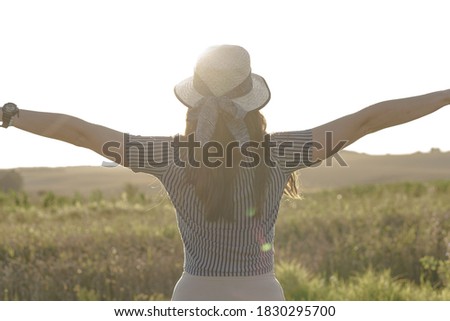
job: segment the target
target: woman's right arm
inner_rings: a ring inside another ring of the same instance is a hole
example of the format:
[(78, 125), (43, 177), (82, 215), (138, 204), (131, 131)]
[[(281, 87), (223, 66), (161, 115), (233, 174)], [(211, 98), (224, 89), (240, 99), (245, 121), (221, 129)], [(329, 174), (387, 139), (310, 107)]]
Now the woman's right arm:
[(343, 117), (317, 127), (312, 130), (314, 147), (312, 153), (312, 162), (323, 160), (366, 135), (390, 127), (405, 123), (419, 118), (434, 112), (443, 107), (450, 104), (450, 90), (445, 90), (418, 96), (386, 101), (378, 103), (363, 109), (357, 112)]
[[(99, 125), (90, 123), (78, 118), (64, 114), (31, 111), (21, 109), (19, 113), (19, 117), (15, 116), (13, 120), (13, 126), (22, 130), (42, 136), (55, 139), (89, 149), (119, 164), (123, 164), (124, 147), (123, 147), (124, 133)], [(106, 151), (105, 147), (108, 142), (114, 142), (113, 146), (117, 146), (112, 153)], [(2, 119), (2, 112), (0, 107), (0, 119)]]

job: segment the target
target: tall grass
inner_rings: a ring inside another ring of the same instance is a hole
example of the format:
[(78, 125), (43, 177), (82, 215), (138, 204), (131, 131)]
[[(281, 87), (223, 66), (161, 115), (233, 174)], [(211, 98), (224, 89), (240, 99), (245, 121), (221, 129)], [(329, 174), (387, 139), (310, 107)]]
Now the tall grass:
[(278, 257), (281, 261), (290, 261), (301, 262), (304, 267), (327, 278), (336, 275), (343, 279), (347, 279), (370, 268), (375, 272), (389, 269), (394, 277), (413, 281), (418, 284), (425, 279), (437, 287), (446, 285), (447, 280), (445, 271), (431, 271), (431, 266), (426, 270), (422, 258), (428, 257), (441, 267), (448, 260), (450, 239), (450, 182), (437, 182), (433, 183), (410, 183), (361, 186), (307, 195), (304, 201), (285, 201), (280, 213), (281, 218), (277, 227)]
[[(289, 300), (450, 300), (450, 196), (450, 181), (428, 183), (410, 183), (363, 186), (306, 194), (303, 200), (283, 199), (276, 233), (276, 272)], [(149, 197), (128, 185), (120, 198), (106, 199), (100, 191), (89, 196), (62, 197), (51, 191), (34, 200), (23, 193), (0, 194), (0, 300), (155, 300), (170, 299), (171, 292), (182, 271), (182, 247), (175, 221), (174, 210), (169, 200)]]

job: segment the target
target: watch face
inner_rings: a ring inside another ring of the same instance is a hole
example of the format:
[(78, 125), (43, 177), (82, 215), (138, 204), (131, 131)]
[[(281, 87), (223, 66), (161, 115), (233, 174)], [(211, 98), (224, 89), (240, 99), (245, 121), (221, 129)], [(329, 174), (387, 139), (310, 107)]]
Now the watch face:
[(16, 111), (17, 107), (15, 105), (11, 104), (6, 104), (4, 107), (4, 111), (8, 113), (12, 113)]

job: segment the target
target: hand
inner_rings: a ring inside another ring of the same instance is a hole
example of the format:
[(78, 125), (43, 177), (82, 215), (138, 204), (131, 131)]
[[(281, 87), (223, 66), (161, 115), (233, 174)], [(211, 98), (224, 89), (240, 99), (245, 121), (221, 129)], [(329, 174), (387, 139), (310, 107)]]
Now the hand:
[(3, 111), (1, 107), (0, 109), (0, 122), (2, 122), (2, 125), (1, 123), (0, 128), (4, 127), (2, 126), (3, 124)]

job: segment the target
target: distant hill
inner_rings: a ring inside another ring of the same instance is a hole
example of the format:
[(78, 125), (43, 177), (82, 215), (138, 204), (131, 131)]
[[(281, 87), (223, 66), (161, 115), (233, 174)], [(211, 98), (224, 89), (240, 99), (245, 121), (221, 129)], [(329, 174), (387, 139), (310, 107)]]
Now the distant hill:
[[(387, 155), (377, 156), (345, 151), (338, 153), (348, 166), (342, 166), (334, 159), (324, 162), (318, 167), (304, 169), (299, 172), (303, 190), (307, 192), (311, 190), (374, 183), (384, 183), (406, 181), (425, 181), (443, 179), (450, 180), (450, 152), (443, 153), (438, 150), (433, 150), (429, 153), (418, 153), (407, 155)], [(70, 196), (77, 192), (86, 195), (96, 190), (100, 190), (106, 195), (116, 195), (121, 192), (126, 184), (132, 184), (144, 191), (150, 193), (161, 192), (161, 188), (157, 180), (153, 176), (142, 174), (136, 174), (128, 169), (119, 167), (115, 168), (93, 167), (62, 167), (58, 168), (20, 168), (16, 170), (23, 177), (24, 190), (31, 194), (37, 194), (52, 190), (58, 194)]]
[(89, 195), (94, 191), (101, 190), (104, 195), (117, 195), (122, 192), (127, 184), (132, 184), (144, 191), (153, 192), (162, 189), (157, 179), (150, 175), (133, 173), (131, 170), (120, 167), (112, 168), (89, 166), (81, 166), (79, 167), (66, 167), (48, 168), (44, 167), (36, 168), (20, 168), (16, 170), (21, 174), (24, 181), (24, 190), (31, 195), (44, 193), (48, 191), (53, 191), (57, 194), (71, 196), (77, 193), (84, 195)]
[(385, 155), (377, 156), (345, 151), (340, 153), (341, 158), (346, 162), (348, 166), (340, 166), (335, 159), (329, 165), (326, 160), (319, 167), (309, 168), (299, 171), (302, 184), (305, 190), (312, 189), (331, 188), (345, 186), (376, 183), (384, 183), (408, 181), (450, 180), (450, 152), (441, 152), (438, 150), (434, 149), (428, 153), (417, 153), (406, 155)]

